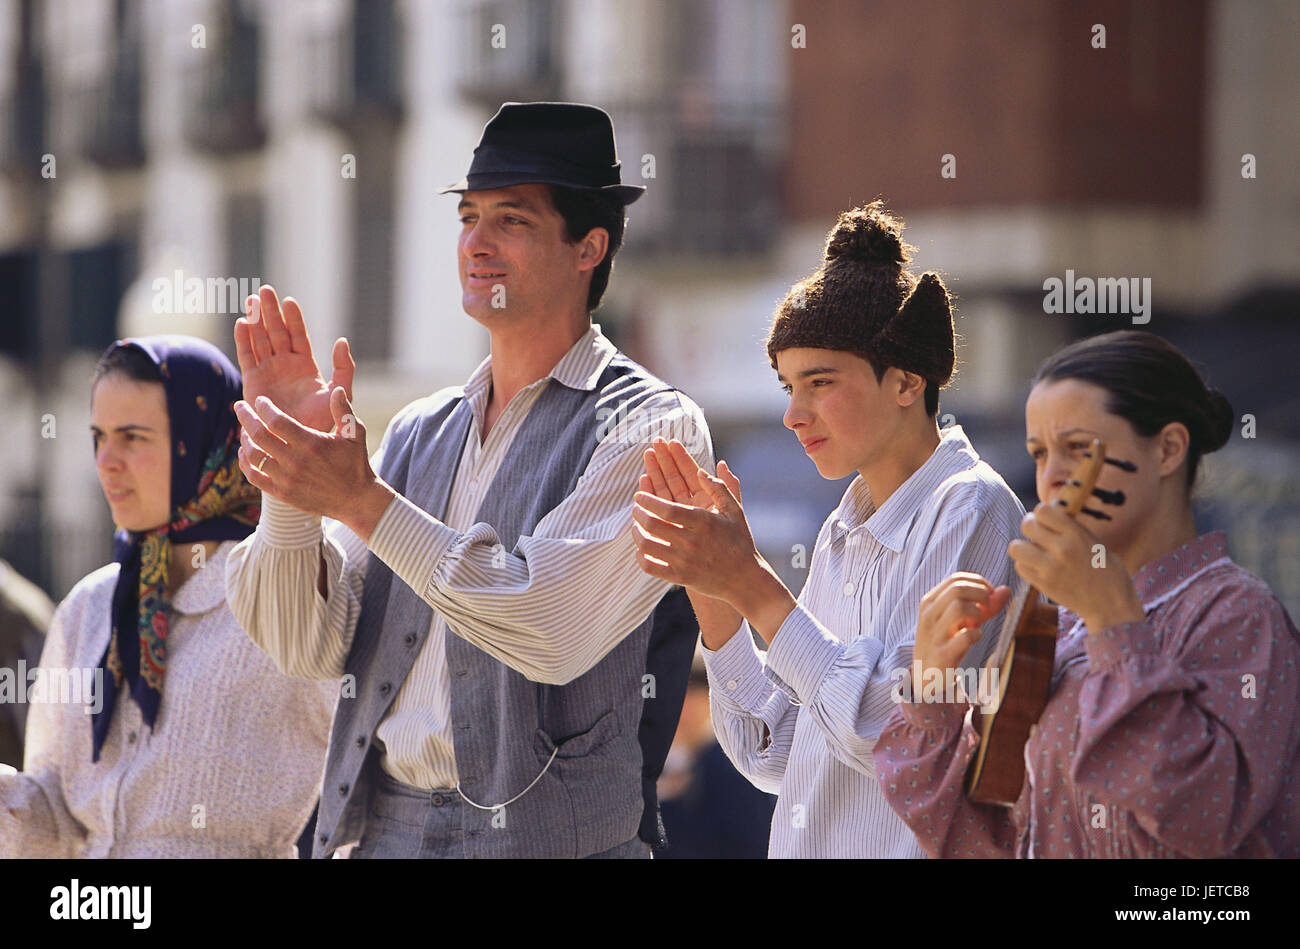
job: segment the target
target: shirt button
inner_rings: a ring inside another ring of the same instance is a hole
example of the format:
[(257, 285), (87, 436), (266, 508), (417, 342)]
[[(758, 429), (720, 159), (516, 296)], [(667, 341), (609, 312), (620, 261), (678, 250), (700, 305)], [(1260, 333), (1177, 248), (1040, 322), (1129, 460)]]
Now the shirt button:
[(726, 687), (730, 691), (734, 691), (738, 686), (738, 681), (735, 679), (727, 680)]
[(134, 744), (137, 739), (137, 734), (134, 730), (128, 734), (128, 744)]
[(852, 596), (854, 592), (855, 588), (855, 584), (851, 581), (845, 583), (843, 590), (845, 596)]

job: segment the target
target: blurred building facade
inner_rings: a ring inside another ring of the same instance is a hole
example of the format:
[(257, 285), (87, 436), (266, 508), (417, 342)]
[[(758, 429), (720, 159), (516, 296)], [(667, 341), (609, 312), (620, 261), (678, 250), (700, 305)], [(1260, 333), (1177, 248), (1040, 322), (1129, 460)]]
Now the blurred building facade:
[[(10, 411), (12, 451), (0, 453), (0, 553), (57, 597), (108, 557), (108, 523), (87, 450), (88, 378), (96, 354), (119, 335), (186, 331), (227, 348), (239, 303), (225, 281), (259, 280), (301, 300), (318, 352), (346, 334), (359, 357), (356, 406), (376, 439), (390, 414), (411, 398), (462, 380), (486, 353), (486, 334), (459, 309), (454, 200), (436, 189), (462, 176), (483, 123), (504, 100), (569, 99), (601, 104), (614, 118), (624, 178), (649, 190), (629, 211), (628, 237), (598, 321), (621, 346), (694, 396), (710, 417), (718, 447), (744, 480), (756, 536), (786, 580), (798, 587), (817, 529), (844, 486), (822, 483), (780, 421), (785, 402), (761, 346), (772, 310), (791, 284), (819, 264), (824, 236), (838, 211), (880, 196), (907, 220), (917, 268), (941, 270), (959, 299), (960, 375), (940, 405), (1030, 502), (1021, 413), (1027, 382), (1041, 357), (1076, 335), (1131, 325), (1126, 319), (1045, 315), (1042, 281), (1066, 274), (1151, 277), (1155, 303), (1149, 328), (1186, 348), (1259, 428), (1207, 462), (1207, 510), (1227, 524), (1237, 554), (1300, 608), (1300, 497), (1278, 466), (1296, 464), (1300, 403), (1282, 387), (1300, 283), (1300, 177), (1294, 168), (1300, 131), (1294, 108), (1300, 12), (1287, 0), (1069, 3), (1014, 0), (993, 10), (955, 0), (868, 4), (845, 0), (229, 0), (0, 0), (0, 387)], [(184, 299), (191, 278), (204, 284), (199, 306)], [(1243, 178), (1244, 155), (1253, 155), (1258, 176)]]

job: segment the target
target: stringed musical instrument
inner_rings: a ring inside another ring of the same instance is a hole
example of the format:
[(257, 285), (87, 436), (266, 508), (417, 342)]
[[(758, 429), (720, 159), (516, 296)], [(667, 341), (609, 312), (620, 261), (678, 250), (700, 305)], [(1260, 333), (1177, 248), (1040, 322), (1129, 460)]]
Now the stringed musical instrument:
[[(999, 641), (988, 663), (998, 670), (995, 696), (980, 697), (988, 704), (976, 707), (981, 742), (969, 769), (967, 796), (976, 803), (1013, 806), (1021, 794), (1025, 777), (1024, 749), (1031, 730), (1041, 715), (1049, 697), (1058, 631), (1058, 611), (1030, 584), (1026, 584), (1009, 604)], [(1083, 507), (1092, 494), (1108, 504), (1123, 504), (1124, 494), (1094, 488), (1103, 463), (1109, 463), (1128, 471), (1137, 470), (1132, 463), (1105, 458), (1103, 441), (1095, 438), (1083, 459), (1068, 478), (1055, 503), (1064, 507), (1072, 518), (1081, 512), (1108, 521), (1108, 515)]]

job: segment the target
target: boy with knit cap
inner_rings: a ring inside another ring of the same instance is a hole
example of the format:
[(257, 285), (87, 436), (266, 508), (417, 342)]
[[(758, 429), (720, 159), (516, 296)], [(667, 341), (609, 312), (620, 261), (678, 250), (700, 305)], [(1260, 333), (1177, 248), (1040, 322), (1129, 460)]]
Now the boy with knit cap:
[[(882, 727), (905, 694), (920, 600), (956, 570), (977, 573), (996, 585), (1012, 582), (1007, 546), (1017, 536), (1024, 511), (1011, 489), (978, 455), (959, 426), (937, 429), (938, 392), (953, 376), (955, 343), (950, 298), (936, 273), (912, 274), (906, 266), (914, 249), (901, 241), (902, 223), (877, 202), (842, 213), (827, 239), (823, 266), (794, 287), (779, 307), (768, 338), (768, 355), (790, 400), (784, 419), (825, 479), (857, 475), (819, 531), (804, 589), (796, 599), (755, 549), (741, 504), (740, 482), (722, 461), (715, 478), (696, 465), (680, 444), (658, 440), (649, 452), (634, 509), (640, 565), (647, 573), (686, 586), (700, 622), (715, 730), (732, 763), (760, 789), (779, 794), (768, 847), (771, 857), (921, 857), (923, 851), (886, 801), (877, 782), (872, 751)], [(982, 665), (997, 639), (986, 630), (963, 664)], [(764, 652), (756, 647), (751, 629), (770, 644)], [(954, 600), (955, 614), (970, 607)]]

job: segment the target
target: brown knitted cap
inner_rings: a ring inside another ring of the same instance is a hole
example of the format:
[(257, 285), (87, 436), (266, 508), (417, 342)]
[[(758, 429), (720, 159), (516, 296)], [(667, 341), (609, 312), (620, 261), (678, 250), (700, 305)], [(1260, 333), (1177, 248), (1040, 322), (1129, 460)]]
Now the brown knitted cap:
[(955, 340), (950, 299), (941, 279), (930, 271), (918, 278), (904, 267), (916, 248), (901, 242), (903, 223), (888, 212), (880, 200), (842, 213), (827, 237), (824, 266), (794, 286), (777, 310), (766, 347), (774, 369), (778, 351), (798, 347), (846, 350), (864, 356), (880, 371), (891, 366), (914, 373), (943, 388), (951, 379), (955, 361)]

